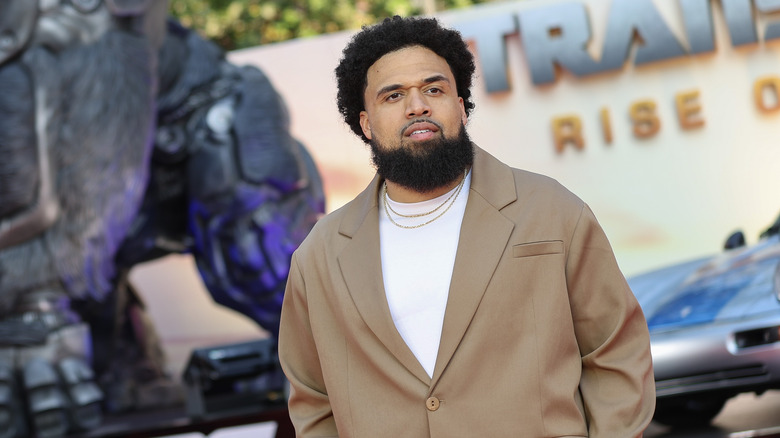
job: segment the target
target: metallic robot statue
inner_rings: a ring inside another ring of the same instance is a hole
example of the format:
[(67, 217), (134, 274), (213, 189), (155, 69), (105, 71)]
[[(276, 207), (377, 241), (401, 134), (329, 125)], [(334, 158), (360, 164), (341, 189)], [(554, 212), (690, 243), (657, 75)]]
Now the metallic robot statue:
[[(290, 256), (324, 210), (324, 197), (318, 173), (306, 149), (290, 135), (288, 115), (279, 96), (261, 70), (229, 64), (220, 50), (193, 32), (167, 20), (166, 0), (7, 0), (0, 3), (0, 289), (0, 438), (34, 435), (54, 437), (99, 426), (104, 410), (121, 411), (151, 404), (166, 381), (161, 350), (140, 299), (126, 279), (133, 265), (172, 253), (193, 253), (206, 286), (217, 302), (241, 312), (275, 336)], [(153, 395), (144, 399), (144, 387)]]

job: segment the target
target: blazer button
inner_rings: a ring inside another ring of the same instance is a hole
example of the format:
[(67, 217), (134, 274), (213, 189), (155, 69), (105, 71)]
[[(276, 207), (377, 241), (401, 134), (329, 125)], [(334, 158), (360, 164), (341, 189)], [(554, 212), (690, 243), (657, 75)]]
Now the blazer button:
[(440, 404), (440, 400), (438, 398), (434, 397), (429, 397), (426, 401), (426, 408), (430, 411), (435, 411), (439, 408)]

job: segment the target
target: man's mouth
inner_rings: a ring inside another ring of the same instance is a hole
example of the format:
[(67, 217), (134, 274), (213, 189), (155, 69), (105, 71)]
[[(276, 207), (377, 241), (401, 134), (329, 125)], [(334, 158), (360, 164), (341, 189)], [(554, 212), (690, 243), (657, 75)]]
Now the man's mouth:
[(416, 122), (407, 127), (404, 131), (404, 136), (408, 137), (415, 140), (426, 140), (435, 136), (440, 130), (438, 126), (433, 123), (426, 121), (419, 121), (421, 122)]

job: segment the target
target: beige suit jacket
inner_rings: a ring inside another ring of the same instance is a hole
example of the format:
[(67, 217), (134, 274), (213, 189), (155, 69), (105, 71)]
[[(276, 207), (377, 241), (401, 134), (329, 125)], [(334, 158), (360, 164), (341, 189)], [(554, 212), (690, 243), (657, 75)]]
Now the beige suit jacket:
[(381, 180), (377, 177), (356, 199), (319, 221), (294, 255), (282, 312), (278, 355), (291, 385), (289, 411), (299, 437), (419, 438), (534, 437), (586, 436), (612, 438), (641, 436), (654, 411), (654, 385), (647, 326), (641, 310), (617, 266), (610, 245), (588, 206), (552, 179), (508, 167), (477, 147), (471, 185), (463, 222), (434, 374), (431, 380), (396, 330), (385, 298), (380, 257), (377, 202)]

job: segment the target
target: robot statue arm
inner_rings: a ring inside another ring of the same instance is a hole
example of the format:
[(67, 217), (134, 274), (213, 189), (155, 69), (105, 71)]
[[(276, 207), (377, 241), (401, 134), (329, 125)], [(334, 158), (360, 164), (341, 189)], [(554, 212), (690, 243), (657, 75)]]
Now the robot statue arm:
[(192, 251), (205, 284), (215, 301), (248, 316), (273, 335), (277, 335), (282, 299), (292, 253), (302, 241), (325, 208), (321, 181), (311, 157), (302, 145), (289, 134), (286, 109), (271, 83), (258, 69), (250, 67), (237, 68), (226, 64), (224, 70), (237, 76), (232, 93), (216, 102), (203, 112), (195, 130), (188, 170), (189, 196), (189, 229), (193, 236)]

